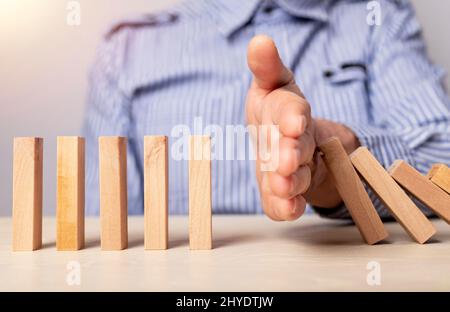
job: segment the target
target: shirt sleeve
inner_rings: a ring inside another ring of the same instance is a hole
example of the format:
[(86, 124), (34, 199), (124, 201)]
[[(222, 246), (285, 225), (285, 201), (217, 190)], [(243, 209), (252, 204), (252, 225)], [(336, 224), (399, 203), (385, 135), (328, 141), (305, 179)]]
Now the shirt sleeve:
[(98, 136), (124, 136), (128, 138), (127, 151), (128, 201), (128, 209), (130, 214), (142, 213), (141, 184), (141, 178), (136, 151), (136, 142), (134, 142), (131, 118), (130, 97), (121, 86), (123, 84), (120, 78), (124, 76), (124, 63), (126, 44), (126, 32), (120, 32), (100, 45), (93, 65), (90, 72), (86, 111), (83, 129), (86, 140), (87, 161), (86, 166), (86, 213), (90, 215), (99, 215), (99, 169)]
[[(444, 89), (443, 83), (444, 71), (432, 64), (428, 57), (420, 26), (415, 16), (414, 10), (408, 1), (385, 2), (381, 9), (384, 15), (381, 26), (373, 26), (368, 64), (368, 93), (370, 101), (370, 111), (371, 121), (369, 125), (357, 125), (347, 124), (354, 132), (362, 144), (369, 149), (386, 169), (397, 159), (403, 159), (423, 173), (427, 172), (433, 163), (450, 163), (450, 100)], [(316, 209), (320, 214), (332, 218), (341, 218), (350, 216), (343, 205), (332, 210)], [(377, 210), (382, 217), (389, 217), (389, 212), (369, 188), (369, 195), (374, 201)], [(429, 210), (418, 204), (427, 215), (431, 214)]]

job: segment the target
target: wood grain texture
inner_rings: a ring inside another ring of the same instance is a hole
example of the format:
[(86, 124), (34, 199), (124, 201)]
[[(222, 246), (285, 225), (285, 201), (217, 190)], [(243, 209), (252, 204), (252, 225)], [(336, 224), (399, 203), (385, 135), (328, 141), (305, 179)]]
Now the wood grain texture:
[(432, 224), (401, 188), (393, 179), (376, 159), (369, 151), (366, 147), (360, 147), (350, 155), (351, 160), (356, 169), (367, 183), (380, 198), (388, 209), (394, 218), (401, 224), (411, 237), (421, 244), (425, 242), (436, 233), (436, 229)]
[(372, 245), (388, 237), (388, 234), (362, 183), (351, 162), (342, 144), (338, 138), (334, 137), (321, 144), (319, 147), (323, 154), (323, 159), (327, 167), (333, 178), (336, 187), (350, 214), (366, 243)]
[(43, 139), (31, 137), (14, 138), (13, 182), (13, 243), (12, 247), (13, 251), (30, 251), (40, 249), (42, 245), (42, 221), (43, 177)]
[(432, 166), (432, 167), (427, 175), (427, 176), (431, 181), (449, 194), (450, 194), (450, 169), (447, 165), (443, 164), (436, 164)]
[(190, 249), (195, 250), (206, 250), (212, 248), (212, 214), (211, 191), (211, 146), (210, 137), (206, 136), (191, 136), (189, 144), (189, 208), (189, 233)]
[(127, 139), (124, 137), (99, 137), (99, 159), (100, 181), (100, 206), (101, 228), (101, 244), (102, 250), (117, 250), (126, 249), (128, 245), (127, 230), (127, 215), (128, 211), (127, 200)]
[[(81, 252), (66, 254), (57, 253), (52, 246), (55, 239), (55, 220), (52, 216), (44, 217), (43, 244), (49, 246), (30, 256), (13, 253), (7, 250), (10, 245), (11, 218), (0, 218), (0, 291), (41, 291), (138, 292), (249, 292), (348, 291), (408, 291), (450, 291), (450, 226), (439, 218), (432, 221), (438, 230), (435, 244), (420, 245), (413, 242), (397, 222), (389, 222), (385, 224), (390, 234), (389, 243), (370, 246), (364, 243), (355, 231), (355, 227), (341, 220), (327, 220), (315, 214), (306, 214), (297, 222), (274, 222), (263, 215), (214, 215), (214, 250), (204, 252), (190, 251), (186, 240), (189, 222), (187, 216), (170, 216), (170, 239), (174, 244), (169, 251), (155, 252), (145, 252), (143, 244), (144, 223), (143, 216), (129, 216), (129, 240), (134, 247), (118, 253), (101, 252), (99, 244), (93, 244)], [(69, 260), (77, 260), (81, 265), (81, 286), (69, 286), (66, 281), (67, 273), (66, 266)], [(86, 242), (96, 242), (100, 229), (99, 219), (95, 217), (86, 217)], [(381, 285), (368, 285), (366, 278), (374, 268), (368, 265), (374, 260), (381, 265)], [(224, 308), (224, 312), (238, 310)], [(185, 308), (186, 312), (196, 310)]]
[(57, 222), (56, 227), (57, 231), (56, 244), (57, 250), (62, 251), (72, 251), (84, 248), (84, 221), (85, 199), (85, 142), (84, 138), (78, 137), (58, 137), (57, 141)]
[(403, 160), (398, 160), (390, 167), (389, 172), (394, 179), (406, 190), (418, 199), (437, 215), (448, 223), (450, 224), (450, 196), (427, 178)]
[(146, 136), (144, 139), (144, 213), (145, 231), (144, 240), (145, 249), (150, 250), (159, 250), (168, 248), (168, 159), (167, 136)]

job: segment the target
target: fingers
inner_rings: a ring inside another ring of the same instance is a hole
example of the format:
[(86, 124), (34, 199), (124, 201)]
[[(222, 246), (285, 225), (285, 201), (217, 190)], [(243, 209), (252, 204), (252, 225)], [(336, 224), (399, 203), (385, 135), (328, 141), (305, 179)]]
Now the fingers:
[(248, 48), (248, 58), (247, 56), (248, 65), (254, 76), (254, 84), (259, 88), (270, 91), (280, 87), (288, 83), (293, 80), (293, 75), (283, 64), (281, 60), (277, 49), (272, 39), (263, 35), (257, 35), (250, 41)]
[(298, 170), (293, 174), (287, 177), (281, 175), (275, 172), (271, 172), (268, 174), (269, 178), (269, 183), (271, 191), (275, 196), (282, 198), (289, 199), (294, 197), (298, 195), (304, 194), (308, 189), (311, 183), (311, 171), (309, 167), (305, 165), (298, 168)]
[(281, 88), (273, 91), (257, 102), (249, 103), (253, 116), (250, 116), (253, 121), (257, 124), (269, 124), (278, 125), (281, 135), (295, 138), (300, 137), (311, 123), (311, 111), (309, 103), (302, 97), (293, 92), (289, 91), (284, 88)]
[[(264, 210), (268, 217), (277, 221), (298, 219), (303, 213), (306, 206), (306, 201), (303, 195), (308, 189), (311, 183), (311, 169), (306, 165), (313, 158), (315, 147), (310, 107), (294, 80), (293, 74), (284, 66), (274, 43), (269, 37), (260, 35), (252, 39), (248, 48), (248, 65), (253, 74), (253, 83), (247, 95), (246, 115), (249, 123), (255, 125), (276, 125), (281, 136), (274, 141), (279, 142), (278, 151), (278, 163), (274, 172), (263, 172), (257, 169), (257, 175), (260, 187), (261, 197)], [(261, 135), (258, 128), (257, 143), (259, 147)], [(272, 139), (269, 135), (270, 146), (272, 146)], [(263, 160), (258, 157), (257, 165)]]
[(305, 210), (306, 205), (306, 201), (302, 196), (298, 196), (291, 199), (283, 199), (272, 195), (270, 203), (272, 209), (276, 215), (279, 221), (293, 221), (297, 219), (302, 216)]
[(314, 138), (307, 132), (298, 139), (284, 137), (280, 139), (279, 152), (280, 150), (279, 165), (275, 171), (267, 172), (262, 172), (258, 171), (262, 176), (261, 189), (264, 211), (272, 220), (295, 220), (303, 214), (306, 203), (304, 195), (308, 190), (312, 182), (312, 173), (308, 163), (313, 159), (315, 147)]
[(306, 206), (306, 201), (303, 196), (299, 195), (289, 199), (285, 199), (277, 196), (272, 193), (271, 192), (269, 184), (268, 176), (269, 175), (265, 174), (262, 179), (261, 191), (262, 195), (263, 207), (265, 214), (271, 219), (275, 221), (292, 221), (297, 219), (302, 216), (305, 210)]
[(273, 124), (278, 125), (282, 134), (282, 135), (294, 138), (301, 136), (308, 126), (311, 120), (311, 113), (310, 106), (304, 98), (290, 92), (284, 92), (286, 95), (278, 95), (284, 91), (283, 90), (277, 90), (266, 99), (273, 104), (269, 106), (271, 111), (272, 120)]
[(309, 124), (311, 117), (310, 108), (301, 91), (295, 83), (293, 75), (290, 70), (283, 65), (274, 42), (269, 37), (262, 35), (258, 35), (253, 38), (250, 43), (248, 49), (248, 65), (253, 74), (254, 78), (253, 84), (248, 93), (246, 110), (247, 110), (247, 121), (252, 124), (260, 124), (267, 120), (271, 124), (278, 125), (282, 134), (291, 137), (299, 137), (305, 130)]
[(302, 195), (298, 195), (292, 198), (284, 198), (274, 195), (269, 192), (262, 192), (262, 196), (263, 208), (266, 215), (271, 219), (275, 221), (292, 221), (297, 219), (302, 216), (305, 210), (306, 206), (306, 200)]
[(274, 197), (270, 188), (269, 179), (269, 178), (268, 174), (264, 173), (262, 173), (260, 189), (262, 205), (265, 214), (271, 219), (275, 221), (282, 221), (284, 220), (280, 218), (277, 213), (276, 208), (273, 204), (272, 200)]
[(288, 176), (292, 174), (297, 171), (298, 167), (309, 163), (313, 159), (315, 150), (315, 142), (313, 137), (307, 133), (299, 138), (295, 139), (286, 137), (282, 137), (279, 141), (278, 152), (279, 150), (279, 161), (276, 170), (277, 173), (283, 176)]

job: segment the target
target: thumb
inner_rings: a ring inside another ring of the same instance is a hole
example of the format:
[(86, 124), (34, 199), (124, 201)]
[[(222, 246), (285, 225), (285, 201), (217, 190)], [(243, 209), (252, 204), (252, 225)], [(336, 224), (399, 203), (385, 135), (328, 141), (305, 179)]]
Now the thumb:
[(289, 83), (293, 80), (293, 76), (289, 69), (284, 66), (280, 58), (278, 51), (274, 42), (270, 37), (263, 35), (258, 35), (253, 37), (248, 46), (248, 54), (247, 59), (248, 65), (254, 76), (254, 82), (257, 87), (267, 90), (273, 90)]

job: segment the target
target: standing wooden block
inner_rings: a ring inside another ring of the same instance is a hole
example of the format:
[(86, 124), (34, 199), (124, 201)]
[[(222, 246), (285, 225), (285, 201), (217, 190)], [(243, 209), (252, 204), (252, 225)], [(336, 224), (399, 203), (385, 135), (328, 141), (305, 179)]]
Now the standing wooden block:
[(84, 247), (84, 219), (85, 197), (85, 142), (84, 138), (76, 137), (57, 137), (57, 229), (56, 248), (60, 251), (70, 251), (79, 250)]
[(419, 243), (424, 243), (437, 232), (432, 224), (401, 188), (384, 169), (381, 165), (369, 151), (366, 147), (360, 147), (350, 155), (351, 160), (356, 169), (379, 197), (390, 211), (393, 216), (404, 228), (409, 234), (413, 238)]
[(168, 161), (167, 136), (146, 136), (144, 139), (144, 209), (145, 231), (145, 249), (151, 250), (154, 249), (159, 250), (168, 248)]
[(449, 194), (450, 194), (450, 168), (444, 164), (437, 164), (433, 165), (427, 176), (431, 181)]
[(323, 158), (326, 165), (334, 180), (337, 189), (351, 216), (367, 244), (374, 244), (386, 238), (388, 234), (362, 183), (351, 162), (343, 146), (338, 138), (333, 137), (319, 146), (324, 155)]
[(450, 196), (445, 192), (407, 163), (401, 160), (397, 160), (391, 167), (389, 171), (391, 175), (400, 185), (423, 203), (437, 215), (450, 224)]
[(189, 144), (189, 208), (189, 227), (190, 249), (195, 250), (204, 250), (212, 248), (212, 214), (211, 191), (211, 146), (210, 137), (206, 136), (191, 136)]
[(119, 250), (126, 249), (128, 244), (127, 231), (127, 214), (128, 210), (127, 203), (127, 139), (123, 137), (99, 137), (99, 159), (100, 181), (100, 206), (101, 228), (101, 246), (102, 250)]
[(42, 227), (43, 173), (43, 138), (23, 137), (23, 138), (14, 138), (13, 182), (13, 245), (13, 251), (30, 251), (40, 249), (42, 245)]

